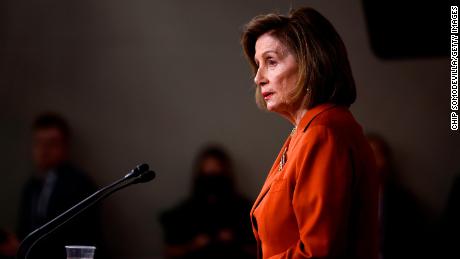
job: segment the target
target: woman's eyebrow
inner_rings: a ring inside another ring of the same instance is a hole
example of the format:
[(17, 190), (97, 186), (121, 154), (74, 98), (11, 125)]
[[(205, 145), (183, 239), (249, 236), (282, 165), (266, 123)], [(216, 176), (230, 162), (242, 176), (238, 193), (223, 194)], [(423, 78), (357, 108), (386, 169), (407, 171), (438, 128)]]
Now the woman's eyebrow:
[[(267, 55), (268, 54), (273, 53), (277, 55), (279, 55), (278, 51), (274, 50), (269, 50), (264, 52), (259, 56), (263, 57)], [(255, 55), (254, 60), (257, 64), (257, 59)]]
[(270, 53), (278, 54), (278, 51), (274, 50), (270, 50), (263, 52), (261, 56), (264, 56)]

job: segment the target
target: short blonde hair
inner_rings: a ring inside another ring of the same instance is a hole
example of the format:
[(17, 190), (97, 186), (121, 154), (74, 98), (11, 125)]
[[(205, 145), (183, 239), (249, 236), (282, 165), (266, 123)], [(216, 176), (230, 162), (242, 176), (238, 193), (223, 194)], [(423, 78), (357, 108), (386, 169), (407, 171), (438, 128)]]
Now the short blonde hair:
[[(292, 51), (298, 64), (298, 71), (299, 77), (296, 88), (290, 100), (295, 102), (307, 95), (306, 107), (311, 108), (319, 104), (329, 102), (349, 106), (356, 100), (356, 89), (345, 47), (342, 40), (330, 22), (318, 12), (311, 8), (300, 8), (293, 11), (287, 16), (272, 13), (254, 17), (245, 27), (241, 40), (245, 55), (251, 66), (255, 75), (257, 71), (257, 66), (254, 60), (255, 50), (255, 43), (260, 36), (266, 33), (270, 33), (278, 39)], [(266, 109), (266, 103), (261, 94), (260, 87), (257, 86), (255, 95), (258, 106)]]

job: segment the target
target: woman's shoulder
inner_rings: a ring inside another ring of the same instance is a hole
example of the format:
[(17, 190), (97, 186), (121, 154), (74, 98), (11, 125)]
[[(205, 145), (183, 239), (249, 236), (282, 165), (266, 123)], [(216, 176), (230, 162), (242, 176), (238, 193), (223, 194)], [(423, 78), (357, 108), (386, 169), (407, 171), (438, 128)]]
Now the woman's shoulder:
[(323, 131), (327, 131), (341, 135), (342, 133), (359, 132), (363, 131), (359, 123), (355, 119), (353, 115), (350, 111), (348, 107), (338, 105), (326, 110), (325, 110), (313, 118), (308, 127), (304, 130), (305, 132), (318, 133)]

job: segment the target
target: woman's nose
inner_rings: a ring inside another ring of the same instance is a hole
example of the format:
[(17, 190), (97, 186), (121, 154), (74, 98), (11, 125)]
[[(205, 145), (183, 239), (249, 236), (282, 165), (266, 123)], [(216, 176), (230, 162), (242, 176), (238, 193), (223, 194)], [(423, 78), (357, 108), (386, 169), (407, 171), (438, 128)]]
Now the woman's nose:
[(267, 83), (267, 81), (262, 69), (259, 68), (257, 71), (257, 72), (254, 78), (254, 81), (257, 86), (261, 86)]

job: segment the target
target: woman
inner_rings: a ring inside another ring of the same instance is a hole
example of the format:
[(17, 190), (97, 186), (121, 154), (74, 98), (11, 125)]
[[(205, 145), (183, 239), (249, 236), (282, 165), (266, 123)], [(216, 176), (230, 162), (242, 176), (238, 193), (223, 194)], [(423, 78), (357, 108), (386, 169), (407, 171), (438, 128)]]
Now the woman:
[(259, 258), (356, 258), (375, 259), (378, 254), (377, 212), (378, 208), (378, 183), (373, 155), (359, 125), (353, 117), (348, 108), (356, 99), (356, 90), (344, 44), (332, 25), (318, 12), (310, 8), (301, 8), (286, 16), (272, 14), (257, 16), (246, 25), (242, 38), (242, 43), (245, 54), (254, 71), (256, 88), (256, 98), (258, 105), (269, 111), (276, 112), (290, 121), (295, 126), (282, 148), (251, 211), (252, 226), (258, 245)]

